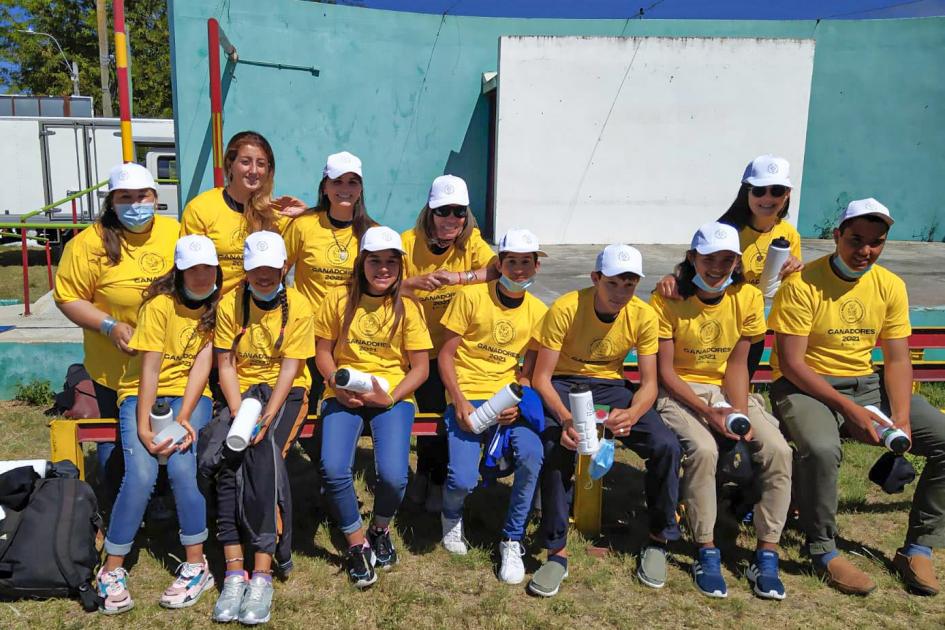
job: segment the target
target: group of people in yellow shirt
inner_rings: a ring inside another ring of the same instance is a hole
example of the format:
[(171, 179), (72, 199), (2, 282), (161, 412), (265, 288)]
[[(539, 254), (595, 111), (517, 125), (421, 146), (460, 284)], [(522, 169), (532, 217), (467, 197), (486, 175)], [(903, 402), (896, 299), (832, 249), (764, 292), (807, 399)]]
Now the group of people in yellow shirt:
[[(155, 185), (148, 171), (132, 163), (114, 168), (100, 219), (69, 242), (59, 267), (54, 298), (65, 315), (84, 330), (85, 361), (103, 415), (118, 417), (124, 472), (109, 524), (98, 584), (104, 614), (122, 613), (133, 606), (124, 564), (157, 479), (159, 463), (166, 460), (186, 557), (160, 601), (168, 609), (191, 606), (215, 583), (202, 549), (208, 536), (206, 501), (197, 484), (198, 468), (216, 482), (216, 534), (227, 564), (212, 618), (219, 622), (266, 623), (272, 614), (272, 571), (291, 568), (279, 546), (288, 540), (291, 520), (284, 459), (311, 407), (320, 417), (318, 437), (307, 451), (320, 466), (328, 503), (347, 542), (345, 573), (361, 589), (398, 562), (389, 527), (407, 491), (411, 428), (417, 410), (444, 412), (445, 436), (418, 442), (417, 496), (441, 515), (442, 544), (449, 553), (466, 554), (462, 505), (482, 479), (514, 474), (499, 550), (499, 579), (512, 585), (524, 581), (524, 530), (538, 487), (542, 509), (539, 535), (548, 557), (527, 584), (533, 595), (554, 596), (568, 574), (567, 539), (576, 450), (585, 438), (576, 429), (570, 401), (577, 392), (604, 408), (604, 434), (593, 460), (605, 472), (616, 439), (644, 458), (649, 537), (641, 550), (636, 575), (653, 589), (665, 585), (667, 544), (681, 536), (676, 512), (680, 503), (698, 550), (692, 573), (698, 591), (714, 598), (728, 595), (714, 540), (718, 463), (733, 453), (751, 462), (757, 547), (745, 576), (758, 597), (784, 599), (776, 551), (791, 502), (793, 440), (798, 507), (814, 568), (840, 591), (865, 595), (876, 585), (836, 551), (837, 480), (843, 434), (879, 445), (877, 405), (909, 436), (912, 452), (926, 457), (906, 537), (893, 562), (910, 588), (931, 595), (939, 590), (930, 555), (945, 533), (945, 417), (911, 392), (908, 303), (903, 281), (876, 263), (893, 220), (884, 206), (872, 198), (849, 203), (835, 231), (836, 252), (803, 266), (798, 232), (786, 221), (791, 189), (787, 160), (765, 154), (749, 163), (732, 206), (719, 220), (699, 227), (684, 259), (646, 302), (634, 293), (644, 272), (641, 253), (630, 245), (607, 245), (597, 257), (587, 288), (561, 295), (549, 308), (528, 292), (546, 254), (528, 229), (510, 229), (492, 252), (475, 225), (465, 181), (449, 174), (436, 178), (415, 227), (401, 234), (375, 223), (366, 212), (362, 161), (346, 151), (327, 158), (314, 209), (293, 196), (274, 197), (275, 157), (265, 137), (246, 131), (231, 138), (225, 153), (226, 186), (201, 193), (186, 206), (180, 222), (155, 214)], [(370, 424), (377, 480), (371, 523), (362, 523), (352, 472), (357, 441)], [(748, 385), (768, 328), (774, 330), (772, 414)], [(758, 281), (774, 240), (790, 248), (768, 321)], [(249, 447), (236, 453), (220, 438), (250, 398), (260, 402), (261, 413)], [(159, 401), (166, 402), (187, 436), (156, 443), (150, 415)], [(622, 370), (627, 353), (636, 353), (641, 382), (631, 387)], [(870, 353), (879, 340), (885, 356), (882, 376), (875, 374)], [(487, 401), (502, 390), (515, 400), (499, 410)], [(732, 414), (747, 417), (748, 430), (733, 429)]]

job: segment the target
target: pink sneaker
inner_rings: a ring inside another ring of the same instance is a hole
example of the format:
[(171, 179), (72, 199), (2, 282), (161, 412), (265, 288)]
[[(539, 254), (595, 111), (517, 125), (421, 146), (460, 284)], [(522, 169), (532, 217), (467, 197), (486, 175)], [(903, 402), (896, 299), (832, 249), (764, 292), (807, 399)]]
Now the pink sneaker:
[(188, 607), (196, 603), (204, 591), (214, 586), (214, 579), (209, 569), (205, 556), (201, 563), (181, 563), (178, 568), (176, 580), (163, 592), (160, 602), (161, 607), (176, 609)]
[(111, 615), (123, 613), (133, 608), (134, 603), (127, 588), (127, 572), (123, 567), (119, 567), (112, 571), (106, 572), (103, 567), (97, 575), (97, 583), (98, 593), (103, 600), (99, 608), (100, 613)]

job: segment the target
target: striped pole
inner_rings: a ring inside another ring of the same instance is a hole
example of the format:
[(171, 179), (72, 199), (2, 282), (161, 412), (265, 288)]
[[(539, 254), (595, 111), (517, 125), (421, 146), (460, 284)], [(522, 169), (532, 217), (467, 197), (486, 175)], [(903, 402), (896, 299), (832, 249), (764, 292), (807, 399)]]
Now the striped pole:
[(213, 160), (213, 178), (215, 187), (224, 187), (223, 158), (222, 90), (219, 53), (220, 43), (220, 31), (218, 22), (214, 17), (207, 20), (208, 38), (210, 113)]
[(134, 156), (131, 122), (131, 97), (129, 85), (128, 62), (128, 49), (125, 29), (124, 0), (113, 0), (115, 49), (117, 82), (117, 88), (119, 100), (120, 125), (122, 144), (122, 158), (125, 163), (134, 162)]

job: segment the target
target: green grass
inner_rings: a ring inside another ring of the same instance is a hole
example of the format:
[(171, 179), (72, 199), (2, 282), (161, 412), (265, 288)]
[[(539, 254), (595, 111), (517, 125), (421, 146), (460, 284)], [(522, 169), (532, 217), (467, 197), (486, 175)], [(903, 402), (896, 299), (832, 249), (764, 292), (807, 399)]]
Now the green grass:
[[(23, 283), (21, 251), (19, 245), (2, 245), (0, 249), (0, 298), (14, 298), (22, 300), (23, 296)], [(28, 253), (30, 297), (31, 302), (35, 302), (38, 298), (50, 290), (46, 265), (45, 248), (29, 248)], [(53, 278), (57, 269), (55, 263), (52, 268)]]
[[(439, 519), (406, 505), (395, 523), (395, 539), (402, 562), (391, 572), (382, 574), (376, 586), (362, 594), (348, 585), (341, 569), (342, 536), (316, 511), (312, 466), (298, 448), (289, 458), (296, 507), (294, 570), (288, 581), (277, 584), (272, 626), (276, 628), (527, 628), (674, 628), (687, 627), (792, 628), (935, 628), (945, 626), (945, 597), (923, 598), (908, 594), (890, 570), (890, 561), (903, 536), (914, 483), (902, 495), (887, 495), (865, 479), (868, 468), (881, 452), (875, 448), (846, 442), (840, 484), (841, 509), (838, 516), (844, 553), (878, 582), (878, 591), (866, 598), (846, 597), (822, 585), (809, 571), (801, 553), (802, 535), (789, 528), (782, 539), (782, 571), (789, 597), (783, 602), (765, 602), (751, 596), (742, 574), (753, 547), (753, 530), (720, 515), (716, 540), (723, 552), (729, 599), (712, 601), (696, 593), (689, 576), (692, 549), (683, 541), (672, 548), (668, 585), (657, 592), (634, 580), (635, 553), (645, 536), (641, 461), (620, 447), (616, 464), (605, 480), (603, 538), (588, 542), (572, 531), (570, 576), (555, 599), (529, 597), (522, 586), (508, 586), (497, 581), (495, 545), (507, 505), (508, 489), (504, 484), (477, 492), (467, 501), (466, 526), (472, 549), (467, 557), (452, 557), (438, 546)], [(77, 603), (69, 600), (0, 602), (0, 628), (212, 628), (209, 618), (215, 592), (187, 610), (165, 611), (156, 604), (182, 553), (176, 541), (176, 523), (153, 523), (139, 533), (136, 557), (129, 557), (135, 610), (115, 618), (84, 614)], [(0, 425), (4, 430), (0, 459), (48, 456), (48, 431), (40, 409), (14, 403), (0, 403)], [(371, 501), (369, 483), (373, 475), (369, 441), (362, 441), (356, 464), (360, 473), (356, 484), (367, 516)], [(542, 555), (533, 543), (537, 524), (529, 525), (529, 552), (524, 561), (529, 575), (539, 566)], [(931, 400), (945, 399), (945, 386), (924, 387)], [(587, 550), (593, 543), (611, 548), (604, 558), (593, 557)], [(219, 566), (220, 552), (213, 543), (207, 549), (213, 565)], [(944, 560), (939, 557), (939, 577), (945, 579)]]

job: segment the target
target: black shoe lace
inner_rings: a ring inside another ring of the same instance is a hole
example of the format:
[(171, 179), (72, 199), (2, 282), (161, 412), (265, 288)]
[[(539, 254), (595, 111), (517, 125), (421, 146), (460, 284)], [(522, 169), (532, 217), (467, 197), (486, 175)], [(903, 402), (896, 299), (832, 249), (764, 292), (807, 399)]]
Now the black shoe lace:
[(376, 553), (379, 558), (385, 559), (389, 558), (393, 551), (393, 547), (388, 532), (378, 532), (373, 543)]
[(368, 564), (363, 549), (355, 548), (351, 548), (348, 553), (347, 560), (347, 565), (349, 574), (357, 576), (361, 576), (368, 573)]

